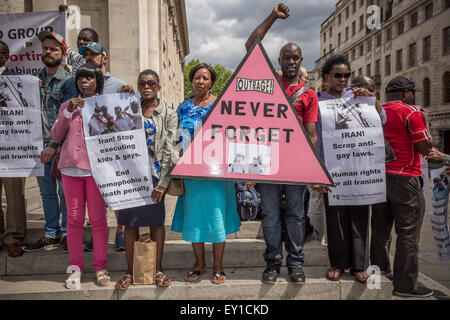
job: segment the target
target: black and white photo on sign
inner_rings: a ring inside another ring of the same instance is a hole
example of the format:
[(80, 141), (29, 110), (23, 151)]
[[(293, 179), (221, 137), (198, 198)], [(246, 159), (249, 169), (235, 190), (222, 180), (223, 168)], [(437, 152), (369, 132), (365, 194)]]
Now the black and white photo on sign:
[(228, 160), (228, 172), (248, 174), (265, 175), (270, 175), (270, 163), (271, 161), (270, 146), (258, 144), (253, 144), (229, 143)]
[(360, 101), (352, 99), (335, 99), (330, 101), (328, 108), (333, 111), (335, 128), (336, 130), (345, 129), (355, 129), (362, 128), (375, 127), (375, 124), (371, 122), (365, 108), (363, 106), (365, 101)]
[[(5, 76), (0, 78), (0, 107), (33, 107), (31, 104), (32, 98), (30, 95), (34, 91), (30, 90), (26, 90), (24, 87), (24, 82), (22, 81), (20, 76)], [(37, 107), (40, 105), (38, 103)]]
[(83, 110), (83, 112), (89, 112), (88, 116), (89, 120), (85, 125), (85, 131), (89, 133), (89, 136), (95, 136), (117, 132), (121, 132), (139, 129), (142, 129), (142, 116), (139, 103), (135, 100), (121, 99), (119, 103), (118, 103), (117, 99), (111, 100), (107, 95), (103, 95), (100, 103), (100, 98), (95, 104), (95, 108), (92, 110)]

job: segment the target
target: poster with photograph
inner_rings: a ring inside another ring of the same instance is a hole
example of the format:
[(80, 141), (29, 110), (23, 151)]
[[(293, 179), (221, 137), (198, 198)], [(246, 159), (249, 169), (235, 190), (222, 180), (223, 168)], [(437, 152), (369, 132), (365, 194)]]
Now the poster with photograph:
[(385, 146), (380, 118), (376, 110), (374, 97), (361, 97), (357, 99), (349, 98), (329, 100), (319, 102), (322, 130), (325, 164), (336, 186), (328, 196), (330, 206), (341, 205), (368, 205), (386, 201), (385, 168)]
[(430, 174), (432, 183), (432, 203), (430, 213), (431, 225), (434, 239), (436, 243), (438, 256), (441, 261), (446, 261), (450, 260), (450, 233), (448, 223), (448, 211), (449, 189), (449, 185), (450, 177), (445, 172), (445, 167), (441, 167), (441, 168), (430, 170)]
[(271, 153), (271, 147), (266, 145), (252, 144), (230, 143), (228, 154), (228, 172), (262, 175), (270, 175)]
[(85, 106), (82, 110), (83, 122), (86, 143), (93, 176), (106, 203), (111, 210), (116, 210), (141, 206), (153, 203), (150, 196), (153, 189), (149, 160), (146, 142), (146, 134), (143, 128), (143, 119), (141, 111), (139, 95), (121, 94), (108, 94), (106, 95), (92, 97), (85, 100)]
[(12, 76), (0, 76), (0, 177), (17, 177), (40, 176), (44, 176), (44, 164), (41, 163), (40, 156), (43, 146), (41, 114), (38, 78), (31, 76)]

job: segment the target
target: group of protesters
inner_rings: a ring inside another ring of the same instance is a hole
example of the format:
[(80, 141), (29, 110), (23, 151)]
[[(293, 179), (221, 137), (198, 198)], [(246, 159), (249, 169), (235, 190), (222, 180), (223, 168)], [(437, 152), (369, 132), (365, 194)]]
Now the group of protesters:
[[(376, 108), (380, 116), (385, 139), (396, 154), (396, 159), (386, 163), (387, 202), (372, 205), (370, 250), (368, 244), (370, 206), (330, 206), (327, 195), (333, 188), (317, 185), (312, 186), (246, 182), (247, 186), (256, 189), (261, 196), (261, 221), (266, 247), (264, 258), (267, 264), (262, 276), (263, 283), (276, 284), (283, 258), (282, 241), (287, 251), (286, 265), (291, 283), (298, 285), (305, 283), (303, 246), (305, 242), (307, 211), (321, 211), (325, 216), (330, 267), (324, 275), (329, 281), (337, 281), (347, 269), (359, 283), (366, 283), (370, 276), (365, 272), (369, 264), (378, 265), (383, 274), (393, 281), (394, 294), (406, 297), (425, 297), (432, 294), (432, 290), (418, 285), (418, 244), (425, 207), (422, 186), (420, 155), (442, 160), (446, 157), (432, 146), (426, 109), (413, 108), (415, 87), (413, 82), (403, 77), (395, 77), (387, 84), (385, 105), (376, 100)], [(63, 37), (55, 32), (41, 31), (38, 36), (42, 44), (42, 61), (45, 67), (34, 74), (39, 78), (43, 132), (43, 149), (40, 161), (45, 164), (45, 176), (37, 177), (45, 216), (45, 233), (37, 242), (23, 246), (26, 230), (26, 224), (22, 178), (0, 178), (6, 189), (7, 204), (5, 242), (11, 257), (58, 245), (70, 256), (70, 264), (84, 270), (83, 251), (93, 251), (97, 286), (107, 286), (111, 281), (107, 266), (108, 229), (105, 203), (92, 175), (86, 145), (80, 110), (84, 107), (84, 99), (98, 95), (116, 93), (134, 93), (134, 87), (105, 72), (109, 57), (94, 29), (86, 28), (79, 32), (77, 40), (78, 52), (68, 47)], [(217, 78), (214, 68), (203, 62), (190, 70), (189, 77), (193, 90), (193, 96), (180, 104), (176, 112), (157, 97), (162, 85), (159, 75), (153, 70), (143, 70), (137, 77), (137, 90), (141, 98), (142, 117), (135, 115), (137, 106), (131, 106), (132, 113), (114, 108), (116, 119), (108, 113), (107, 107), (97, 106), (89, 124), (89, 135), (144, 128), (152, 173), (153, 190), (151, 196), (154, 204), (116, 211), (117, 223), (115, 250), (125, 250), (128, 271), (114, 284), (117, 289), (127, 289), (133, 282), (133, 246), (139, 235), (139, 227), (149, 227), (152, 240), (157, 242), (156, 285), (162, 287), (171, 286), (171, 279), (163, 270), (162, 262), (165, 236), (164, 222), (165, 214), (164, 199), (170, 180), (169, 169), (179, 149), (183, 149), (185, 140), (179, 139), (177, 148), (173, 142), (179, 129), (192, 136), (216, 100), (211, 91)], [(206, 271), (204, 242), (213, 243), (213, 271), (211, 283), (220, 284), (226, 281), (223, 259), (227, 235), (239, 231), (241, 222), (237, 211), (233, 181), (225, 181), (184, 179), (184, 194), (178, 197), (172, 225), (173, 231), (182, 233), (182, 239), (192, 243), (196, 264), (183, 276), (186, 282), (198, 281)], [(318, 103), (322, 101), (341, 98), (348, 93), (356, 97), (374, 97), (374, 82), (370, 77), (357, 76), (348, 87), (351, 74), (350, 64), (345, 57), (337, 55), (329, 58), (321, 69), (321, 87), (317, 93), (307, 86), (307, 72), (301, 65), (303, 59), (300, 45), (288, 43), (280, 49), (279, 62), (281, 69), (280, 80), (313, 146), (323, 160), (324, 150)], [(246, 50), (250, 49), (257, 38), (262, 40), (277, 19), (286, 19), (289, 15), (289, 8), (281, 2), (251, 34), (246, 43)], [(0, 41), (0, 75), (13, 74), (5, 66), (9, 53), (7, 45)], [(83, 245), (83, 232), (86, 204), (93, 238)], [(392, 227), (394, 222), (397, 238), (393, 270), (389, 258)], [(82, 272), (69, 274), (66, 285), (80, 280)], [(61, 174), (60, 179), (52, 174), (54, 161)]]

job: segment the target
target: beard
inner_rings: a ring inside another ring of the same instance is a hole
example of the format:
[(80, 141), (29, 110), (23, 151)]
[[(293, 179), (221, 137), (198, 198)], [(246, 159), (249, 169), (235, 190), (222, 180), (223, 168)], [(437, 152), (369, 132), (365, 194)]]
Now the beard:
[(44, 55), (46, 56), (42, 56), (42, 60), (44, 64), (48, 67), (55, 67), (61, 64), (62, 60), (62, 58), (54, 58), (49, 55)]

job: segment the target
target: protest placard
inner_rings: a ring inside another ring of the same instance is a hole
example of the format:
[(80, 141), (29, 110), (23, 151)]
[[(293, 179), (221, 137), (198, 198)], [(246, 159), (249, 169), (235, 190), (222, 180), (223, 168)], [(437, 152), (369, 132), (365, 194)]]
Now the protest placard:
[(40, 101), (38, 78), (31, 76), (0, 76), (0, 177), (13, 177), (44, 176), (44, 166), (40, 160), (40, 156), (43, 146)]
[(336, 185), (332, 193), (328, 194), (329, 204), (333, 206), (338, 205), (367, 205), (386, 201), (385, 168), (385, 147), (380, 119), (375, 107), (375, 97), (359, 97), (355, 100), (352, 96), (348, 98), (327, 100), (319, 102), (322, 130), (325, 164), (331, 175)]
[(430, 218), (433, 235), (436, 244), (438, 256), (441, 261), (446, 261), (450, 260), (450, 233), (448, 223), (448, 215), (449, 183), (450, 177), (445, 174), (445, 167), (441, 167), (441, 168), (430, 170), (432, 185), (432, 205), (430, 211)]
[(9, 14), (1, 15), (0, 24), (0, 40), (4, 41), (9, 46), (10, 56), (6, 66), (17, 74), (30, 74), (44, 67), (41, 60), (42, 48), (42, 44), (37, 36), (43, 30), (47, 30), (51, 32), (55, 32), (66, 38), (66, 20), (65, 13), (60, 13), (57, 11), (50, 11), (48, 12), (30, 12), (15, 14)]
[(82, 113), (85, 138), (92, 174), (106, 203), (111, 210), (116, 210), (135, 207), (153, 203), (150, 196), (153, 189), (149, 160), (140, 103), (138, 95), (122, 94), (109, 94), (87, 98)]
[[(295, 110), (290, 103), (281, 83), (259, 39), (249, 51), (208, 113), (204, 118), (202, 123), (194, 133), (194, 137), (191, 143), (185, 143), (183, 155), (170, 172), (171, 176), (185, 178), (242, 181), (266, 182), (284, 184), (313, 184), (332, 185), (332, 181), (309, 138)], [(183, 135), (183, 141), (191, 137)]]

